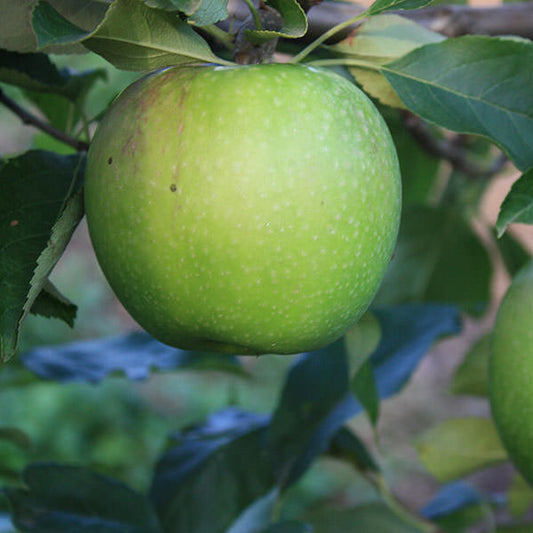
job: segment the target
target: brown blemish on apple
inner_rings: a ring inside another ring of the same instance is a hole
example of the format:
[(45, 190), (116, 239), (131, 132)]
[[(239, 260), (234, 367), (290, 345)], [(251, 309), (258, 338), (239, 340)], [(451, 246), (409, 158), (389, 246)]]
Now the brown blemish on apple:
[(175, 192), (177, 189), (176, 183), (175, 185), (173, 182), (170, 186), (170, 190), (173, 192)]

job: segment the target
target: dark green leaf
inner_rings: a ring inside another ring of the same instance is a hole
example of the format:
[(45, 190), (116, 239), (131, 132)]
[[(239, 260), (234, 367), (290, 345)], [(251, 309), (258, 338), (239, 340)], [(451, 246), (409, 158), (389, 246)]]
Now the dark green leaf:
[(402, 180), (402, 205), (407, 207), (411, 205), (427, 205), (433, 197), (436, 189), (441, 161), (437, 157), (430, 154), (416, 141), (406, 128), (399, 111), (381, 106), (380, 110), (386, 121), (394, 141), (399, 161)]
[(305, 523), (293, 521), (285, 521), (274, 524), (267, 528), (261, 531), (260, 533), (313, 533), (313, 529), (311, 525)]
[(174, 436), (174, 443), (158, 462), (150, 494), (165, 532), (223, 533), (248, 506), (274, 487), (274, 479), (270, 461), (264, 445), (269, 418), (235, 409), (227, 409), (211, 416), (205, 424), (180, 432)]
[(512, 233), (508, 232), (504, 232), (499, 238), (495, 239), (496, 244), (508, 273), (513, 277), (531, 260), (531, 254), (523, 245), (519, 240), (514, 237)]
[(65, 72), (60, 72), (50, 60), (47, 55), (40, 53), (29, 53), (25, 54), (0, 50), (0, 81), (23, 88), (38, 91), (43, 91), (58, 90), (65, 86), (68, 77)]
[(252, 531), (258, 531), (272, 522), (272, 518), (275, 512), (275, 508), (279, 501), (279, 487), (274, 487), (270, 492), (256, 500), (241, 513), (237, 519), (225, 533), (249, 533)]
[(479, 312), (483, 310), (490, 298), (490, 282), (492, 274), (492, 265), (487, 251), (462, 214), (452, 209), (417, 206), (412, 206), (404, 210), (395, 255), (390, 265), (375, 302), (376, 305), (414, 301), (447, 302), (455, 304), (470, 312)]
[(6, 441), (11, 443), (19, 448), (26, 450), (31, 447), (31, 443), (30, 439), (26, 433), (21, 430), (17, 428), (11, 427), (0, 427), (0, 441)]
[(331, 438), (342, 426), (347, 419), (360, 409), (349, 390), (348, 381), (348, 365), (345, 351), (344, 340), (340, 340), (323, 349), (305, 354), (299, 358), (289, 372), (269, 430), (269, 444), (273, 462), (279, 484), (284, 488), (296, 481), (317, 455), (325, 451)]
[(180, 350), (161, 343), (143, 332), (134, 332), (129, 334), (107, 338), (76, 342), (60, 346), (38, 347), (24, 354), (23, 361), (26, 366), (41, 378), (64, 382), (83, 382), (96, 383), (113, 374), (122, 373), (132, 380), (146, 379), (154, 369), (163, 370), (190, 370), (223, 371), (243, 376), (247, 374), (237, 357), (224, 354), (196, 352)]
[(327, 454), (338, 459), (348, 462), (357, 469), (364, 472), (366, 471), (377, 472), (380, 470), (378, 465), (362, 441), (347, 427), (343, 427), (336, 433), (331, 441)]
[(423, 530), (405, 522), (399, 516), (389, 509), (385, 504), (377, 502), (359, 506), (349, 509), (339, 509), (332, 507), (324, 507), (311, 512), (305, 517), (318, 533), (323, 533), (407, 533), (421, 533)]
[(80, 41), (88, 36), (89, 32), (85, 31), (69, 21), (65, 18), (47, 1), (41, 0), (35, 7), (33, 11), (32, 24), (37, 40), (38, 48), (42, 49), (46, 46), (76, 42)]
[(63, 252), (83, 213), (83, 208), (80, 187), (84, 164), (84, 157), (80, 155), (63, 156), (43, 151), (30, 151), (17, 158), (9, 160), (0, 169), (0, 188), (3, 193), (0, 200), (0, 359), (10, 358), (16, 350), (19, 327), (47, 281), (50, 272)]
[(485, 418), (465, 417), (463, 418), (452, 418), (432, 428), (417, 440), (416, 445), (420, 459), (432, 475), (442, 482), (452, 481), (483, 468), (496, 464), (507, 461), (509, 457), (504, 449), (492, 420)]
[(533, 224), (533, 166), (517, 180), (512, 186), (510, 191), (504, 200), (501, 206), (496, 225), (499, 237), (503, 234), (510, 223), (518, 223)]
[[(82, 72), (74, 72), (67, 69), (58, 70), (46, 54), (38, 53), (24, 54), (0, 50), (0, 81), (20, 87), (26, 91), (26, 95), (36, 103), (48, 118), (55, 117), (59, 114), (64, 114), (63, 108), (60, 112), (54, 110), (54, 107), (66, 107), (72, 102), (81, 101), (98, 79), (106, 80), (107, 74), (104, 69), (95, 69)], [(69, 100), (64, 102), (61, 97)]]
[(50, 318), (57, 318), (62, 320), (73, 328), (77, 310), (77, 306), (60, 293), (56, 287), (48, 280), (43, 288), (33, 303), (30, 313), (43, 316)]
[(456, 371), (450, 383), (450, 391), (455, 394), (459, 394), (472, 395), (486, 397), (488, 390), (488, 376), (489, 354), (491, 340), (490, 335), (486, 335), (476, 342), (466, 355), (463, 361)]
[(156, 516), (147, 498), (114, 480), (99, 475), (86, 468), (47, 464), (36, 464), (28, 467), (23, 474), (24, 489), (7, 489), (6, 492), (12, 508), (14, 525), (21, 531), (35, 533), (109, 533), (115, 532), (142, 533), (161, 533)]
[(395, 9), (400, 10), (410, 10), (417, 9), (424, 7), (432, 2), (432, 0), (376, 0), (367, 10), (365, 13), (366, 16), (376, 15), (387, 10)]
[(429, 304), (407, 304), (394, 307), (377, 308), (372, 310), (379, 321), (382, 333), (380, 343), (371, 357), (371, 361), (380, 398), (387, 398), (402, 389), (408, 381), (422, 358), (433, 344), (442, 336), (460, 333), (461, 327), (460, 314), (458, 308), (449, 305)]
[(530, 89), (530, 73), (533, 69), (533, 42), (527, 40), (478, 36), (463, 36), (418, 48), (400, 59), (382, 67), (382, 71), (407, 108), (426, 119), (454, 131), (482, 135), (501, 146), (522, 171), (533, 165), (533, 145), (530, 141), (530, 133), (533, 127), (533, 93)]

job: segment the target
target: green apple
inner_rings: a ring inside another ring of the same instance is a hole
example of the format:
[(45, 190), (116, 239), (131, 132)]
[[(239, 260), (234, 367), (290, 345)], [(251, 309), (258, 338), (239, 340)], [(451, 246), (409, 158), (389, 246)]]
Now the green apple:
[(320, 348), (340, 337), (364, 312), (372, 300), (392, 256), (398, 230), (401, 198), (399, 169), (395, 150), (385, 123), (369, 99), (347, 79), (325, 70), (297, 65), (270, 64), (249, 66), (166, 68), (131, 84), (116, 100), (97, 129), (88, 156), (85, 193), (88, 224), (97, 258), (114, 292), (137, 322), (160, 341), (180, 348), (239, 353), (296, 353)]
[(521, 271), (514, 279), (505, 296), (498, 312), (492, 336), (489, 372), (489, 395), (493, 416), (502, 441), (515, 465), (529, 483), (533, 484), (533, 263)]

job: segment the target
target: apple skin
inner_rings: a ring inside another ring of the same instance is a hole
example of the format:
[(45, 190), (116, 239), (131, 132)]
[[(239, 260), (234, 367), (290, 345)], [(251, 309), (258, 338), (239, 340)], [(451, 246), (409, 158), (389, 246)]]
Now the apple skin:
[(493, 417), (503, 443), (512, 461), (527, 481), (533, 486), (533, 309), (533, 262), (516, 275), (501, 303), (496, 319), (491, 340), (491, 351), (489, 369), (489, 395)]
[(376, 292), (393, 253), (398, 230), (401, 201), (401, 183), (396, 152), (387, 127), (373, 104), (356, 86), (335, 73), (299, 65), (270, 64), (232, 67), (172, 67), (153, 73), (129, 86), (110, 108), (96, 132), (88, 154), (85, 195), (89, 231), (99, 263), (114, 292), (135, 320), (158, 340), (180, 348), (243, 354), (298, 353), (321, 348), (339, 338), (366, 310)]

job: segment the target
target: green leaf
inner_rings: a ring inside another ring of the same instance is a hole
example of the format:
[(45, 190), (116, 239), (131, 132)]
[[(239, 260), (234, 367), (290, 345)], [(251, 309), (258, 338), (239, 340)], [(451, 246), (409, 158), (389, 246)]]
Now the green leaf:
[(46, 54), (38, 53), (31, 53), (25, 54), (0, 50), (0, 81), (23, 88), (38, 91), (50, 91), (52, 88), (57, 90), (65, 85), (67, 77), (64, 73), (60, 72)]
[(381, 327), (379, 321), (371, 312), (366, 312), (358, 322), (347, 331), (344, 337), (345, 348), (348, 359), (350, 377), (353, 378), (354, 376), (364, 364), (376, 349), (381, 339)]
[(364, 408), (372, 425), (375, 426), (377, 423), (379, 415), (379, 407), (380, 405), (379, 396), (375, 380), (372, 366), (368, 360), (359, 368), (359, 369), (350, 382), (350, 388), (354, 395)]
[(79, 187), (84, 165), (84, 157), (79, 154), (64, 156), (42, 151), (30, 151), (17, 158), (7, 161), (0, 169), (0, 188), (3, 192), (0, 202), (0, 359), (5, 360), (12, 356), (16, 350), (19, 328), (34, 302), (47, 282), (48, 275), (60, 257), (83, 213), (81, 193)]
[(279, 31), (265, 30), (246, 30), (246, 35), (248, 39), (257, 44), (260, 44), (279, 37), (292, 38), (298, 38), (303, 36), (307, 32), (308, 24), (305, 13), (297, 0), (269, 0), (267, 4), (277, 10), (281, 15), (283, 19), (283, 26)]
[(395, 9), (398, 10), (409, 10), (418, 9), (424, 7), (432, 2), (432, 0), (377, 0), (365, 11), (365, 16), (377, 15), (377, 14), (387, 10)]
[(69, 21), (65, 18), (47, 1), (41, 0), (36, 6), (33, 12), (32, 23), (37, 40), (37, 46), (41, 49), (47, 46), (58, 44), (65, 44), (80, 41), (88, 35), (89, 33)]
[(421, 438), (417, 439), (416, 445), (421, 461), (433, 476), (441, 482), (451, 481), (465, 476), (476, 471), (508, 460), (507, 454), (501, 443), (495, 427), (492, 421), (486, 418), (465, 417), (450, 419), (436, 426), (425, 433)]
[(510, 224), (517, 223), (533, 224), (533, 166), (519, 178), (512, 186), (510, 191), (504, 200), (501, 206), (496, 225), (498, 236), (502, 235)]
[(499, 251), (505, 267), (512, 278), (531, 260), (531, 254), (518, 239), (515, 238), (511, 232), (504, 232), (500, 237), (495, 239), (495, 242)]
[(87, 48), (100, 55), (118, 68), (129, 70), (152, 70), (166, 66), (204, 62), (213, 62), (218, 63), (223, 62), (213, 54), (205, 40), (175, 14), (153, 9), (136, 0), (116, 0), (111, 6), (102, 24), (83, 43)]
[(479, 36), (464, 36), (420, 47), (400, 59), (381, 67), (383, 73), (407, 108), (419, 116), (453, 131), (482, 135), (499, 145), (513, 160), (519, 169), (525, 170), (533, 165), (533, 143), (529, 142), (533, 124), (533, 93), (530, 86), (530, 73), (533, 69), (533, 42), (521, 39)]
[(516, 472), (507, 494), (508, 508), (511, 514), (516, 517), (523, 515), (533, 504), (533, 487), (517, 472)]
[(372, 424), (376, 424), (379, 413), (379, 396), (371, 364), (369, 358), (379, 345), (381, 338), (381, 330), (380, 323), (372, 313), (368, 312), (344, 335), (344, 343), (349, 365), (350, 381), (350, 389), (365, 410)]
[[(439, 42), (445, 39), (442, 35), (431, 31), (418, 23), (397, 15), (387, 14), (372, 17), (362, 24), (355, 33), (330, 49), (352, 59), (361, 60), (376, 65), (380, 65), (401, 57), (418, 47), (428, 43)], [(383, 75), (379, 70), (350, 66), (349, 70), (365, 91), (385, 104), (394, 107), (405, 107)]]
[(161, 533), (156, 516), (147, 498), (116, 481), (97, 474), (86, 468), (49, 464), (36, 464), (28, 467), (23, 474), (23, 481), (26, 488), (20, 489), (9, 488), (5, 491), (11, 505), (14, 525), (22, 531), (40, 533), (50, 532), (59, 533), (111, 533), (117, 531), (127, 531), (133, 533)]
[(472, 395), (477, 396), (486, 397), (488, 392), (488, 376), (489, 354), (491, 340), (490, 335), (486, 335), (476, 342), (466, 355), (460, 366), (456, 370), (450, 384), (450, 392), (454, 394)]
[[(2, 17), (0, 17), (0, 48), (11, 51), (24, 52), (34, 52), (36, 49), (36, 39), (31, 27), (31, 13), (34, 6), (35, 2), (8, 2), (8, 0), (4, 0), (3, 4)], [(9, 8), (5, 8), (7, 3), (9, 3)]]
[(375, 533), (420, 533), (422, 530), (404, 521), (384, 504), (376, 502), (358, 506), (348, 510), (325, 506), (308, 514), (305, 518), (314, 528), (318, 533)]
[(492, 266), (488, 253), (478, 237), (461, 213), (453, 209), (425, 206), (412, 206), (404, 210), (395, 254), (375, 301), (375, 305), (416, 301), (441, 302), (453, 303), (472, 313), (476, 313), (482, 310), (490, 298), (490, 283), (492, 272)]
[(203, 0), (198, 8), (189, 16), (188, 21), (197, 26), (204, 26), (216, 23), (227, 18), (228, 17), (227, 6), (228, 0)]
[(34, 11), (33, 22), (41, 47), (57, 43), (65, 44), (82, 43), (85, 47), (101, 56), (118, 68), (133, 71), (152, 70), (166, 66), (204, 62), (224, 62), (213, 54), (205, 40), (186, 22), (180, 19), (177, 14), (149, 7), (138, 0), (115, 0), (109, 8), (100, 24), (93, 31), (85, 31), (63, 17), (48, 2), (41, 2)]
[(59, 318), (73, 328), (77, 312), (77, 306), (60, 293), (56, 287), (48, 280), (45, 285), (33, 303), (30, 310), (32, 314), (40, 315), (49, 318)]
[[(35, 52), (37, 48), (37, 39), (32, 27), (33, 11), (39, 0), (28, 0), (12, 2), (5, 0), (10, 5), (2, 10), (2, 16), (0, 20), (0, 48), (20, 53)], [(54, 7), (61, 16), (69, 22), (87, 32), (93, 31), (103, 18), (110, 4), (107, 0), (48, 0), (49, 4)], [(52, 46), (50, 51), (54, 53), (79, 53), (84, 52), (83, 46), (77, 44)]]
[(227, 18), (227, 0), (143, 0), (148, 7), (170, 11), (179, 11), (188, 17), (189, 21), (199, 26), (213, 24)]

